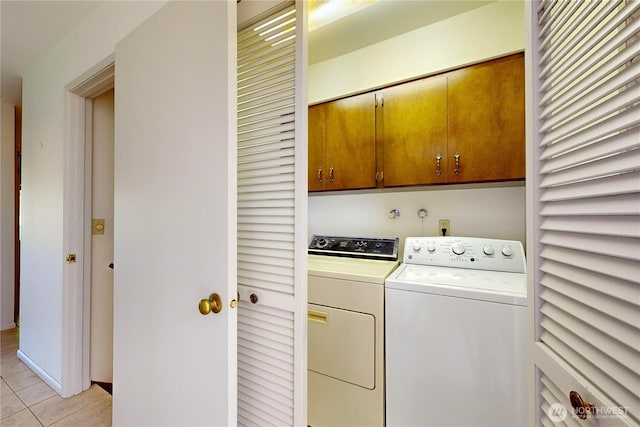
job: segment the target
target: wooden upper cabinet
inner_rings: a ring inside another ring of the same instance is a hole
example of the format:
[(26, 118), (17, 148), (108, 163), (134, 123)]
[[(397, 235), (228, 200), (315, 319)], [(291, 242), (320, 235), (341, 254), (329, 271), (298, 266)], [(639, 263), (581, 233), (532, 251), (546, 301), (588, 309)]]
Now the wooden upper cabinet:
[(382, 136), (377, 142), (383, 144), (383, 182), (385, 187), (424, 184), (447, 183), (447, 79), (444, 75), (410, 82), (387, 88), (382, 91), (383, 103), (382, 114), (378, 115), (382, 122), (378, 124), (378, 129)]
[(375, 97), (373, 93), (367, 93), (326, 103), (326, 157), (324, 177), (326, 190), (375, 188), (376, 184), (375, 175), (376, 171), (375, 156), (376, 143), (375, 138)]
[(525, 179), (524, 54), (516, 54), (435, 76), (393, 86), (378, 91), (379, 101), (376, 109), (376, 93), (371, 92), (309, 107), (309, 191), (356, 189), (450, 183), (466, 183)]
[(325, 171), (326, 128), (326, 104), (320, 104), (309, 107), (308, 112), (308, 191), (323, 191), (325, 180), (328, 176), (328, 171)]
[[(448, 174), (449, 182), (475, 182), (520, 179), (525, 178), (525, 125), (524, 102), (524, 59), (522, 54), (516, 54), (461, 69), (448, 73)], [(459, 174), (455, 173), (455, 154), (459, 155)]]

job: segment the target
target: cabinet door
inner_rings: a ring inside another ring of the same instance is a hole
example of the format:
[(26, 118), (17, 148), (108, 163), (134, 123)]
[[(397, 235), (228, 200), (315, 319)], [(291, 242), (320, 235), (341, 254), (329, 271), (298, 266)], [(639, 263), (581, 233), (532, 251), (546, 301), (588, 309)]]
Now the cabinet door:
[(326, 178), (328, 178), (328, 173), (325, 169), (326, 126), (326, 104), (319, 104), (308, 108), (308, 191), (323, 191)]
[[(525, 178), (524, 67), (523, 54), (517, 54), (454, 71), (448, 74), (448, 109), (449, 131), (448, 137), (449, 169), (449, 182), (473, 182), (521, 179)], [(454, 173), (456, 165), (455, 154), (459, 154), (459, 174)]]
[(363, 94), (327, 103), (326, 152), (326, 165), (327, 169), (325, 189), (330, 190), (372, 188), (376, 187), (375, 176), (375, 97), (373, 93)]
[(395, 86), (382, 91), (384, 99), (382, 131), (384, 187), (422, 184), (447, 183), (447, 80), (445, 76), (424, 79)]

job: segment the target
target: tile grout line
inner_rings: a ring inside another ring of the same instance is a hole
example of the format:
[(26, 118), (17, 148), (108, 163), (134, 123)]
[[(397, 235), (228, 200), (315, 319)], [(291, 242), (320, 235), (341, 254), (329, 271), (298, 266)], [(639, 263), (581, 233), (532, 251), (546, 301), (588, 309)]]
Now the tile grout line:
[[(33, 411), (30, 406), (28, 406), (26, 402), (19, 396), (17, 392), (13, 392), (15, 393), (17, 398), (24, 404), (27, 410), (29, 410), (29, 412), (31, 412), (34, 417), (42, 427), (46, 427), (42, 421), (39, 418)], [(40, 403), (41, 402), (36, 402), (33, 406), (38, 403)]]
[[(45, 424), (32, 409), (32, 407), (55, 397), (58, 396), (57, 394), (46, 398), (29, 406), (27, 404), (18, 394), (6, 381), (4, 377), (0, 377), (4, 381), (15, 396), (25, 407), (14, 413), (9, 415), (5, 418), (11, 417), (25, 409), (28, 409), (42, 427), (47, 427), (68, 418), (94, 404), (100, 400), (98, 399), (91, 401), (87, 404), (77, 408), (77, 409), (69, 413), (64, 417), (58, 420), (54, 421), (50, 424)], [(20, 390), (20, 391), (30, 387), (28, 386)]]
[[(46, 427), (43, 423), (39, 418), (27, 404), (18, 394), (13, 388), (10, 384), (8, 384), (4, 377), (0, 377), (5, 383), (16, 397), (25, 407), (24, 409), (27, 409), (34, 417), (40, 425), (42, 427)], [(21, 410), (6, 417), (4, 418), (7, 418), (15, 415), (23, 410), (22, 408)]]
[[(39, 418), (32, 408), (48, 400), (56, 398), (59, 394), (55, 394), (44, 399), (34, 403), (30, 406), (28, 406), (25, 400), (17, 393), (37, 384), (37, 382), (23, 387), (17, 390), (7, 382), (6, 375), (0, 375), (1, 380), (5, 383), (8, 389), (24, 407), (18, 411), (4, 418), (12, 417), (26, 409), (28, 409), (37, 422), (40, 427), (49, 427), (58, 423), (83, 411), (101, 401), (101, 399), (97, 397), (87, 402), (68, 413), (61, 419), (53, 421), (49, 424), (45, 424), (45, 421)], [(2, 337), (4, 342), (0, 344), (0, 351), (8, 351), (7, 347), (2, 349), (3, 345), (11, 347), (17, 344), (19, 349), (19, 341), (17, 337), (8, 340), (3, 331)], [(18, 374), (23, 371), (12, 373), (11, 377)], [(78, 395), (88, 391), (90, 388), (78, 394)], [(40, 377), (38, 380), (45, 384)], [(30, 371), (30, 370), (25, 364), (26, 370)], [(19, 364), (24, 364), (21, 360)], [(69, 399), (73, 398), (75, 396), (71, 396)], [(8, 361), (12, 362), (13, 360)]]
[[(32, 411), (31, 407), (41, 402), (34, 403), (34, 405), (29, 406), (20, 396), (17, 392), (25, 389), (29, 387), (29, 386), (23, 388), (19, 390), (15, 390), (6, 380), (5, 376), (0, 376), (2, 380), (15, 396), (25, 407), (33, 416), (40, 425), (42, 427), (46, 427), (41, 419)], [(15, 413), (10, 415), (6, 418), (13, 416), (22, 411), (23, 409)], [(42, 401), (47, 400), (46, 398)], [(18, 360), (20, 359), (15, 359)]]
[(27, 408), (31, 413), (40, 425), (40, 426), (45, 427), (46, 427), (42, 421), (39, 418), (33, 411), (31, 408), (32, 407), (27, 407)]

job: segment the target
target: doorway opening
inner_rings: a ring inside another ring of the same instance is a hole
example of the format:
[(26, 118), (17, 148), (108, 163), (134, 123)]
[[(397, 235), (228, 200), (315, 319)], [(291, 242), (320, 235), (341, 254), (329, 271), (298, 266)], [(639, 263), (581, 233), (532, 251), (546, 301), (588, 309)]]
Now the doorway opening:
[(77, 255), (77, 264), (64, 270), (64, 313), (63, 345), (66, 350), (63, 354), (62, 386), (61, 395), (67, 397), (81, 392), (96, 383), (110, 392), (112, 379), (113, 305), (113, 263), (113, 170), (114, 98), (115, 64), (110, 57), (67, 86), (67, 138), (65, 142), (64, 249), (67, 255)]
[(21, 191), (22, 147), (22, 108), (18, 105), (15, 109), (15, 146), (14, 169), (14, 311), (13, 315), (15, 325), (19, 327), (20, 286), (20, 241), (21, 233), (20, 221)]
[(110, 393), (112, 392), (113, 372), (113, 300), (114, 204), (114, 89), (112, 88), (92, 98), (91, 131), (91, 141), (86, 141), (87, 145), (91, 144), (91, 261), (91, 275), (90, 279), (91, 295), (90, 359), (90, 379), (92, 384), (97, 384)]

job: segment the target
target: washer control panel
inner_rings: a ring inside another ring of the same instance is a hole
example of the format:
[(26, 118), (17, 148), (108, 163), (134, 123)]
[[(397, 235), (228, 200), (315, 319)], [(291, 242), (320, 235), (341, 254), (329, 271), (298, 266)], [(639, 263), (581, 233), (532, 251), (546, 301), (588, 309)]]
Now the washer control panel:
[(461, 268), (520, 273), (526, 273), (526, 262), (523, 245), (518, 241), (468, 237), (407, 237), (405, 241), (405, 247), (403, 263), (412, 264)]

